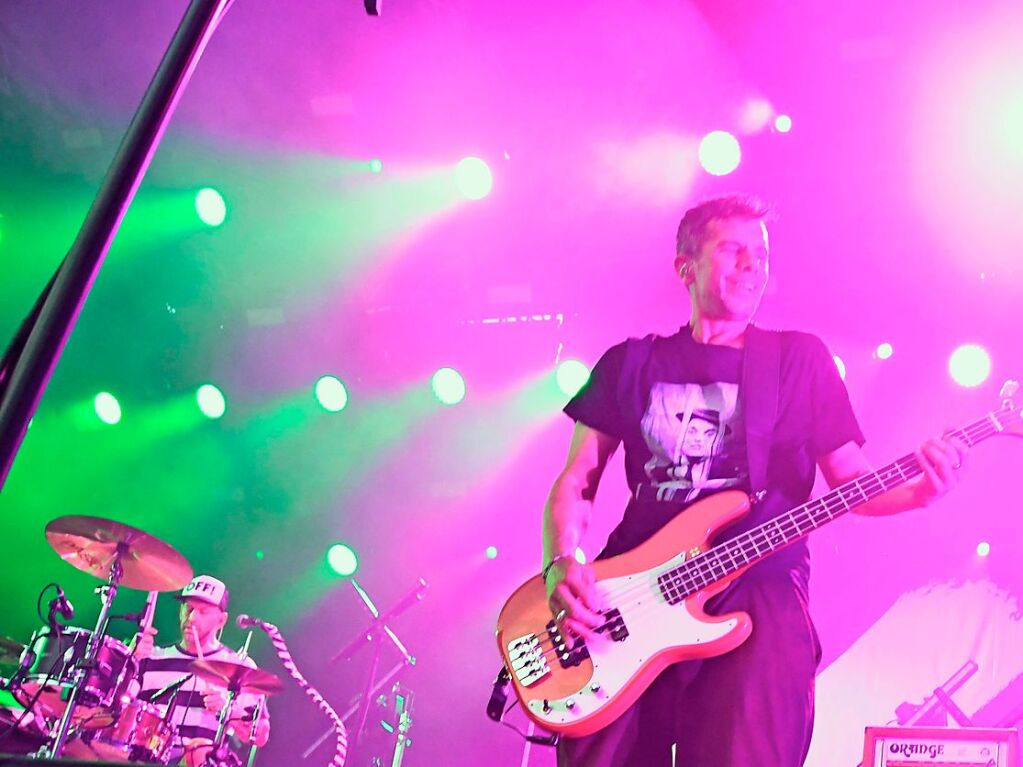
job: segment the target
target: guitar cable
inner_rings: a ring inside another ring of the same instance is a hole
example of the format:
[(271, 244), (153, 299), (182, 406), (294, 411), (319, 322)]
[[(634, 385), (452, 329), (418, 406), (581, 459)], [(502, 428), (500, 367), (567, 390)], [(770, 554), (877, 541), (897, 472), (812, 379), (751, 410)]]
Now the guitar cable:
[(544, 736), (528, 734), (509, 722), (504, 721), (504, 717), (518, 704), (518, 699), (514, 700), (510, 705), (505, 706), (508, 698), (508, 685), (510, 681), (510, 675), (506, 666), (502, 665), (493, 685), (491, 695), (486, 707), (486, 711), (488, 718), (513, 730), (525, 740), (533, 744), (553, 747), (557, 745), (560, 739), (559, 734), (551, 734)]

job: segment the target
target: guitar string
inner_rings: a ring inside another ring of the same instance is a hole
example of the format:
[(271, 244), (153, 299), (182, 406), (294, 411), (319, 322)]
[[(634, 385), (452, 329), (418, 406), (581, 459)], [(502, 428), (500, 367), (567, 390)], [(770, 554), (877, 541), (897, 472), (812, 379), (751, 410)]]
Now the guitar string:
[[(688, 571), (692, 579), (706, 572), (712, 576), (711, 583), (721, 577), (713, 568), (721, 566), (720, 556), (724, 553), (723, 549), (737, 549), (742, 541), (763, 542), (767, 548), (764, 558), (775, 551), (770, 548), (771, 536), (776, 536), (778, 522), (799, 527), (796, 516), (812, 524), (816, 510), (827, 510), (829, 518), (817, 526), (830, 521), (842, 513), (870, 500), (863, 491), (867, 490), (876, 495), (899, 486), (923, 473), (914, 453), (900, 458), (877, 471), (852, 479), (817, 499), (809, 501), (789, 511), (768, 520), (735, 538), (721, 543), (678, 565), (675, 569)], [(997, 413), (990, 413), (983, 418), (963, 428), (949, 432), (950, 436), (962, 436), (970, 447), (999, 432), (989, 418)], [(627, 586), (607, 593), (611, 597), (620, 598), (630, 593), (633, 587)], [(636, 584), (637, 591), (645, 590), (645, 584)], [(795, 541), (784, 541), (784, 546)], [(809, 532), (816, 528), (810, 527)]]
[[(640, 608), (658, 605), (670, 597), (680, 599), (674, 606), (683, 605), (688, 598), (770, 555), (855, 507), (872, 499), (864, 490), (875, 493), (893, 489), (923, 473), (915, 455), (906, 455), (879, 470), (847, 482), (825, 495), (769, 520), (735, 539), (724, 542), (677, 566), (656, 574), (658, 580), (669, 573), (687, 571), (686, 576), (681, 578), (668, 590), (659, 582), (652, 587), (647, 577), (639, 583), (605, 593), (618, 599), (633, 592), (638, 597), (654, 595), (654, 600), (637, 599)], [(970, 447), (1005, 428), (991, 419), (1011, 408), (1003, 407), (999, 411), (993, 412), (967, 427), (949, 432), (950, 436), (962, 436)], [(544, 657), (560, 653), (550, 638), (539, 641), (537, 646), (547, 648), (540, 654)], [(853, 505), (843, 496), (847, 489), (856, 489), (865, 500), (857, 499)], [(620, 618), (614, 618), (591, 630), (597, 632), (611, 628)], [(889, 481), (899, 475), (899, 481), (890, 486), (885, 484), (882, 473), (888, 474)], [(752, 542), (756, 553), (750, 558), (745, 547)], [(736, 554), (747, 560), (736, 568)], [(641, 610), (631, 609), (629, 615), (635, 617)], [(800, 517), (809, 525), (804, 533)], [(826, 511), (826, 519), (820, 519), (819, 514)], [(757, 543), (763, 543), (765, 550), (761, 551)], [(780, 546), (777, 539), (780, 533), (782, 540)], [(696, 582), (701, 578), (706, 582), (702, 584)], [(609, 609), (617, 609), (613, 604)]]
[[(636, 617), (650, 607), (657, 607), (665, 603), (668, 598), (678, 598), (678, 602), (670, 606), (679, 606), (690, 596), (709, 587), (755, 562), (755, 558), (735, 568), (734, 552), (728, 552), (728, 561), (723, 561), (724, 549), (736, 549), (732, 541), (728, 541), (681, 565), (676, 566), (659, 573), (650, 573), (640, 581), (620, 589), (609, 591), (605, 594), (619, 599), (628, 593), (636, 603), (628, 613), (630, 617)], [(768, 522), (774, 529), (773, 534), (763, 531), (756, 535), (751, 535), (757, 528), (742, 537), (764, 544), (761, 548), (754, 542), (759, 558), (765, 558), (774, 552), (778, 533), (785, 537), (803, 532), (804, 527), (791, 516), (793, 513), (772, 519)], [(681, 580), (685, 583), (664, 587), (659, 583), (651, 583), (651, 577), (660, 578), (677, 570), (684, 570), (688, 567), (692, 572)], [(827, 518), (819, 526), (835, 518), (850, 507), (843, 503), (814, 503), (828, 512)], [(545, 648), (543, 656), (556, 655), (561, 651), (545, 630), (546, 638), (538, 642), (537, 646)], [(597, 632), (613, 627), (618, 618), (614, 618), (590, 630)], [(718, 573), (714, 570), (724, 570), (730, 566), (734, 567), (732, 572)], [(698, 578), (703, 578), (706, 582), (698, 585)], [(608, 609), (618, 609), (614, 604)], [(809, 527), (806, 532), (816, 528)], [(807, 514), (812, 519), (814, 514)]]

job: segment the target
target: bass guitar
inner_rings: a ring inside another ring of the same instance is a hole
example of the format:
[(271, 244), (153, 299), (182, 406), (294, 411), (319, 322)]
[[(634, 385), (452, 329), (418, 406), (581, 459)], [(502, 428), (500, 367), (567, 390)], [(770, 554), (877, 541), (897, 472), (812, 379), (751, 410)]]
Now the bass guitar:
[[(749, 567), (822, 526), (923, 473), (913, 453), (873, 471), (722, 543), (711, 544), (722, 530), (749, 513), (752, 499), (741, 491), (723, 491), (692, 504), (647, 541), (631, 551), (592, 564), (604, 621), (592, 639), (570, 641), (563, 635), (550, 610), (543, 578), (534, 576), (514, 592), (501, 610), (497, 625), (497, 642), (518, 698), (526, 714), (540, 727), (572, 738), (589, 734), (609, 724), (626, 710), (668, 664), (726, 654), (746, 640), (753, 628), (750, 616), (742, 611), (713, 617), (704, 611), (704, 605)], [(1003, 406), (951, 434), (971, 446), (996, 435), (1023, 436), (1023, 418), (1010, 401), (1019, 385), (1009, 381), (1002, 390)]]

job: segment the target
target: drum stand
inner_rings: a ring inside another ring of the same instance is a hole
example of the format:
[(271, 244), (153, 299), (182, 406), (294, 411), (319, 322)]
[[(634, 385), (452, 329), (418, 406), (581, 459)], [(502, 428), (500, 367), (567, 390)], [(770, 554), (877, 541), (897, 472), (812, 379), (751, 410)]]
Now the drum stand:
[(226, 767), (230, 765), (240, 765), (237, 756), (226, 747), (227, 730), (230, 719), (230, 714), (233, 704), (238, 692), (238, 682), (232, 682), (228, 685), (226, 702), (220, 713), (217, 732), (211, 748), (204, 761), (202, 767)]
[(122, 573), (120, 554), (125, 544), (119, 543), (118, 552), (111, 563), (109, 576), (106, 584), (97, 589), (101, 598), (101, 608), (94, 631), (89, 640), (84, 658), (77, 663), (69, 697), (65, 709), (49, 746), (43, 749), (42, 756), (56, 759), (60, 757), (70, 732), (74, 711), (78, 703), (79, 696), (89, 672), (94, 668), (99, 649), (108, 625), (110, 609), (117, 592)]

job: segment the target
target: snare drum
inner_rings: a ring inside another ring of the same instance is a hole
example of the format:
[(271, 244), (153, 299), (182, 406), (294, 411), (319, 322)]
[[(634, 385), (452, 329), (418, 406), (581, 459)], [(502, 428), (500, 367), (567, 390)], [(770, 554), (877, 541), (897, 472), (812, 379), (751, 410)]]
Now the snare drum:
[(94, 733), (90, 742), (91, 748), (100, 758), (111, 761), (124, 761), (152, 763), (164, 763), (176, 734), (176, 728), (165, 719), (164, 712), (155, 704), (134, 699), (125, 705), (116, 723), (111, 727)]
[[(66, 627), (59, 636), (48, 634), (36, 638), (31, 645), (37, 659), (28, 672), (27, 681), (48, 686), (46, 694), (57, 699), (49, 701), (51, 707), (63, 711), (63, 706), (55, 705), (62, 699), (67, 700), (67, 690), (74, 680), (76, 663), (84, 659), (92, 632), (86, 629)], [(102, 638), (93, 667), (87, 670), (78, 699), (84, 706), (107, 709), (116, 714), (127, 686), (135, 674), (137, 664), (126, 644), (108, 636)]]

